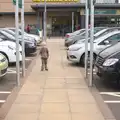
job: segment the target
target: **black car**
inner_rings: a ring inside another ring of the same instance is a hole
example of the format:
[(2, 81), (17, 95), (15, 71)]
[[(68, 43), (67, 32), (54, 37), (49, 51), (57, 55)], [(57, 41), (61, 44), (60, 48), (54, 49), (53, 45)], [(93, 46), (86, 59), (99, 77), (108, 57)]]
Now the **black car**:
[(104, 80), (114, 81), (118, 81), (116, 82), (118, 83), (120, 79), (120, 42), (118, 42), (118, 43), (112, 46), (107, 48), (100, 52), (98, 56), (97, 57), (95, 64), (95, 67), (97, 75)]
[[(28, 54), (35, 53), (37, 49), (37, 48), (36, 44), (33, 42), (31, 42), (26, 40), (24, 41), (25, 43), (25, 55), (30, 55)], [(2, 38), (4, 40), (8, 40), (16, 42), (15, 37), (7, 33), (3, 32), (0, 31), (0, 38)], [(22, 45), (22, 40), (19, 40), (19, 44)], [(5, 34), (4, 35), (4, 33), (5, 33)]]

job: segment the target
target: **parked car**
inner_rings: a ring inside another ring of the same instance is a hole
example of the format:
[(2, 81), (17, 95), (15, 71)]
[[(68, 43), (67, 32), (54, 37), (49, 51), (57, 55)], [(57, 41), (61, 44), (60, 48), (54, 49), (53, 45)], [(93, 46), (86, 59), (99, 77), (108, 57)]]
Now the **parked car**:
[[(24, 32), (25, 37), (30, 37), (35, 39), (38, 45), (42, 42), (42, 41), (38, 35), (33, 34), (29, 34), (26, 32)], [(15, 28), (6, 28), (10, 30), (11, 30), (15, 32)], [(22, 31), (23, 30), (19, 29), (19, 35), (22, 35)]]
[[(24, 39), (24, 41), (28, 41), (33, 42), (36, 46), (37, 44), (37, 43), (35, 39), (31, 37), (25, 36)], [(16, 35), (14, 31), (7, 29), (2, 29), (2, 31), (4, 31), (14, 36), (15, 38)], [(19, 33), (19, 40), (22, 40), (22, 37)]]
[(65, 36), (65, 41), (68, 40), (69, 37), (81, 34), (81, 33), (85, 32), (85, 29), (82, 29), (75, 31), (72, 33), (67, 33)]
[[(8, 40), (4, 41), (4, 40), (0, 38), (0, 53), (4, 55), (7, 59), (9, 63), (13, 63), (16, 62), (16, 46), (15, 42), (10, 41)], [(20, 54), (19, 58), (21, 62), (22, 60), (22, 49), (21, 45), (19, 45), (19, 50), (20, 53), (19, 56)]]
[(0, 52), (0, 78), (4, 77), (6, 75), (8, 66), (8, 61), (6, 57), (2, 54)]
[[(37, 47), (34, 42), (32, 42), (25, 40), (25, 54), (28, 55), (32, 53), (35, 53), (37, 49)], [(16, 42), (15, 36), (12, 35), (4, 31), (1, 31), (0, 29), (0, 38), (2, 38), (5, 42), (5, 40), (9, 41), (7, 40), (14, 42)], [(20, 38), (19, 43), (21, 45), (22, 45), (22, 41)]]
[[(111, 32), (116, 31), (120, 31), (120, 28), (114, 27), (116, 28), (113, 27), (111, 28), (107, 28), (100, 31), (95, 34), (94, 35), (94, 40), (99, 38), (100, 37), (104, 35), (106, 35)], [(73, 44), (80, 44), (86, 41), (84, 40), (86, 39), (82, 39), (77, 41)], [(90, 37), (89, 36), (88, 41), (90, 41)]]
[(105, 49), (98, 54), (95, 64), (95, 69), (97, 74), (101, 79), (106, 80), (113, 81), (117, 81), (118, 84), (120, 80), (120, 42), (112, 46)]
[[(114, 31), (110, 33), (108, 33), (108, 34), (98, 38), (99, 39), (95, 39), (93, 43), (94, 43), (94, 50), (93, 48), (94, 53), (94, 57), (93, 57), (95, 61), (97, 54), (98, 56), (99, 52), (108, 47), (112, 45), (117, 43), (120, 39), (120, 31)], [(82, 65), (86, 64), (84, 63), (85, 59), (85, 43), (80, 43), (82, 44), (77, 44), (71, 45), (69, 48), (68, 46), (67, 55), (68, 60), (73, 61), (71, 62), (81, 63)], [(89, 54), (90, 48), (90, 40), (88, 43), (88, 57), (90, 56), (90, 52)]]
[[(85, 39), (86, 32), (84, 32), (78, 35), (74, 35), (76, 36), (70, 37), (66, 42), (65, 40), (65, 45), (68, 46), (72, 45), (73, 44), (77, 41), (84, 39)], [(94, 28), (94, 35), (95, 35), (100, 31), (105, 31), (106, 28), (101, 27), (99, 28), (100, 27), (96, 28), (98, 27)], [(88, 36), (90, 36), (90, 29), (88, 32)]]

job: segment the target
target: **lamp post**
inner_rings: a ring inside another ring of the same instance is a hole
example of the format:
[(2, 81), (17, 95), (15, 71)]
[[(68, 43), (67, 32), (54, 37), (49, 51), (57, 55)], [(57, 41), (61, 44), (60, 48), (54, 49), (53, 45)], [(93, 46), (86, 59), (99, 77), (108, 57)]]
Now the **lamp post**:
[(91, 12), (91, 16), (90, 14), (91, 18), (90, 24), (91, 22), (90, 31), (90, 73), (89, 86), (92, 87), (93, 83), (93, 51), (94, 47), (93, 43), (94, 39), (94, 8), (95, 0), (91, 0), (90, 4), (91, 4), (90, 10)]
[(25, 48), (24, 43), (25, 45), (24, 40), (24, 0), (22, 0), (22, 4), (21, 13), (21, 21), (22, 35), (22, 76), (25, 77)]
[(85, 5), (86, 11), (86, 22), (85, 20), (86, 26), (86, 30), (85, 43), (85, 77), (87, 80), (88, 70), (88, 32), (89, 18), (89, 11), (90, 5), (88, 1), (90, 0), (86, 0), (86, 7)]
[(18, 0), (14, 1), (16, 2), (15, 11), (15, 19), (16, 33), (15, 37), (16, 39), (16, 77), (18, 87), (20, 84), (20, 70), (19, 57), (19, 33), (18, 32), (19, 26), (18, 22), (19, 20), (18, 11), (19, 13), (18, 9), (19, 10), (18, 6), (19, 8), (18, 3), (19, 3)]
[(47, 15), (45, 14), (47, 13), (46, 8), (46, 0), (44, 0), (44, 41), (46, 41), (46, 32), (47, 34), (46, 29), (46, 21), (47, 23), (46, 19)]

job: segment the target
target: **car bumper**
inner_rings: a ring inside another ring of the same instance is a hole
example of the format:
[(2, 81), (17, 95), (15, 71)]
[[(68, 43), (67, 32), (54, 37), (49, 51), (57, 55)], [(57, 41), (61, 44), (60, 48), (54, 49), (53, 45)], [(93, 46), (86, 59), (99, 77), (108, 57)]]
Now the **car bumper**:
[(108, 67), (99, 66), (95, 66), (96, 74), (101, 78), (105, 80), (113, 81), (118, 79), (119, 77), (120, 79), (120, 75), (117, 71), (116, 72), (114, 68)]
[(79, 53), (78, 51), (69, 51), (68, 49), (67, 54), (67, 59), (70, 61), (77, 63), (79, 63), (80, 59), (78, 52)]
[(36, 47), (31, 47), (33, 48), (25, 48), (25, 53), (28, 54), (34, 53), (38, 50), (37, 49)]

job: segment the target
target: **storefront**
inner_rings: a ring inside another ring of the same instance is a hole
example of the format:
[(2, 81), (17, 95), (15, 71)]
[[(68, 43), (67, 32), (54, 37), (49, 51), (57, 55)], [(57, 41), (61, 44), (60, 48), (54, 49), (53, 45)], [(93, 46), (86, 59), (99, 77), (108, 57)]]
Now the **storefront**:
[[(54, 36), (60, 36), (67, 32), (71, 32), (72, 30), (72, 21), (74, 21), (74, 25), (73, 25), (74, 27), (79, 24), (79, 19), (80, 13), (79, 4), (78, 6), (74, 6), (75, 3), (79, 1), (77, 0), (47, 0), (47, 32), (48, 32)], [(31, 6), (33, 10), (37, 12), (39, 14), (42, 14), (43, 16), (44, 8), (44, 4), (42, 3), (34, 5)], [(41, 25), (39, 21), (40, 21), (41, 18), (42, 20), (43, 21), (44, 16), (40, 17), (39, 16), (38, 14), (38, 16), (38, 26), (43, 29), (43, 24)], [(74, 17), (72, 20), (72, 13), (74, 13)], [(37, 1), (35, 0), (32, 0), (35, 2)], [(40, 2), (40, 0), (37, 0), (38, 2)]]
[[(95, 13), (94, 20), (95, 23), (93, 24), (97, 27), (102, 26), (111, 26), (109, 27), (116, 26), (120, 26), (120, 9), (95, 9), (94, 15)], [(83, 9), (81, 9), (81, 16), (84, 16), (85, 18), (85, 10)]]
[[(85, 3), (84, 5), (82, 1), (86, 1), (84, 0), (46, 0), (47, 4), (47, 32), (51, 33), (53, 36), (57, 36), (62, 34), (64, 32), (71, 32), (72, 30), (72, 23), (74, 23), (74, 29), (75, 31), (75, 26), (79, 24), (80, 26), (80, 28), (85, 28)], [(103, 4), (97, 4), (95, 7), (95, 26), (119, 26), (120, 24), (120, 16), (119, 18), (120, 12), (120, 6), (117, 4), (107, 4), (109, 5)], [(25, 0), (25, 27), (29, 24), (32, 28), (35, 33), (36, 28), (38, 28), (43, 29), (43, 25), (44, 19), (43, 21), (44, 15), (43, 17), (44, 7), (44, 0)], [(10, 2), (7, 0), (1, 0), (0, 5), (1, 6), (0, 11), (0, 27), (14, 27), (15, 25), (14, 5)], [(72, 13), (74, 13), (74, 15), (72, 18)], [(19, 17), (19, 22), (21, 22), (21, 20)]]

